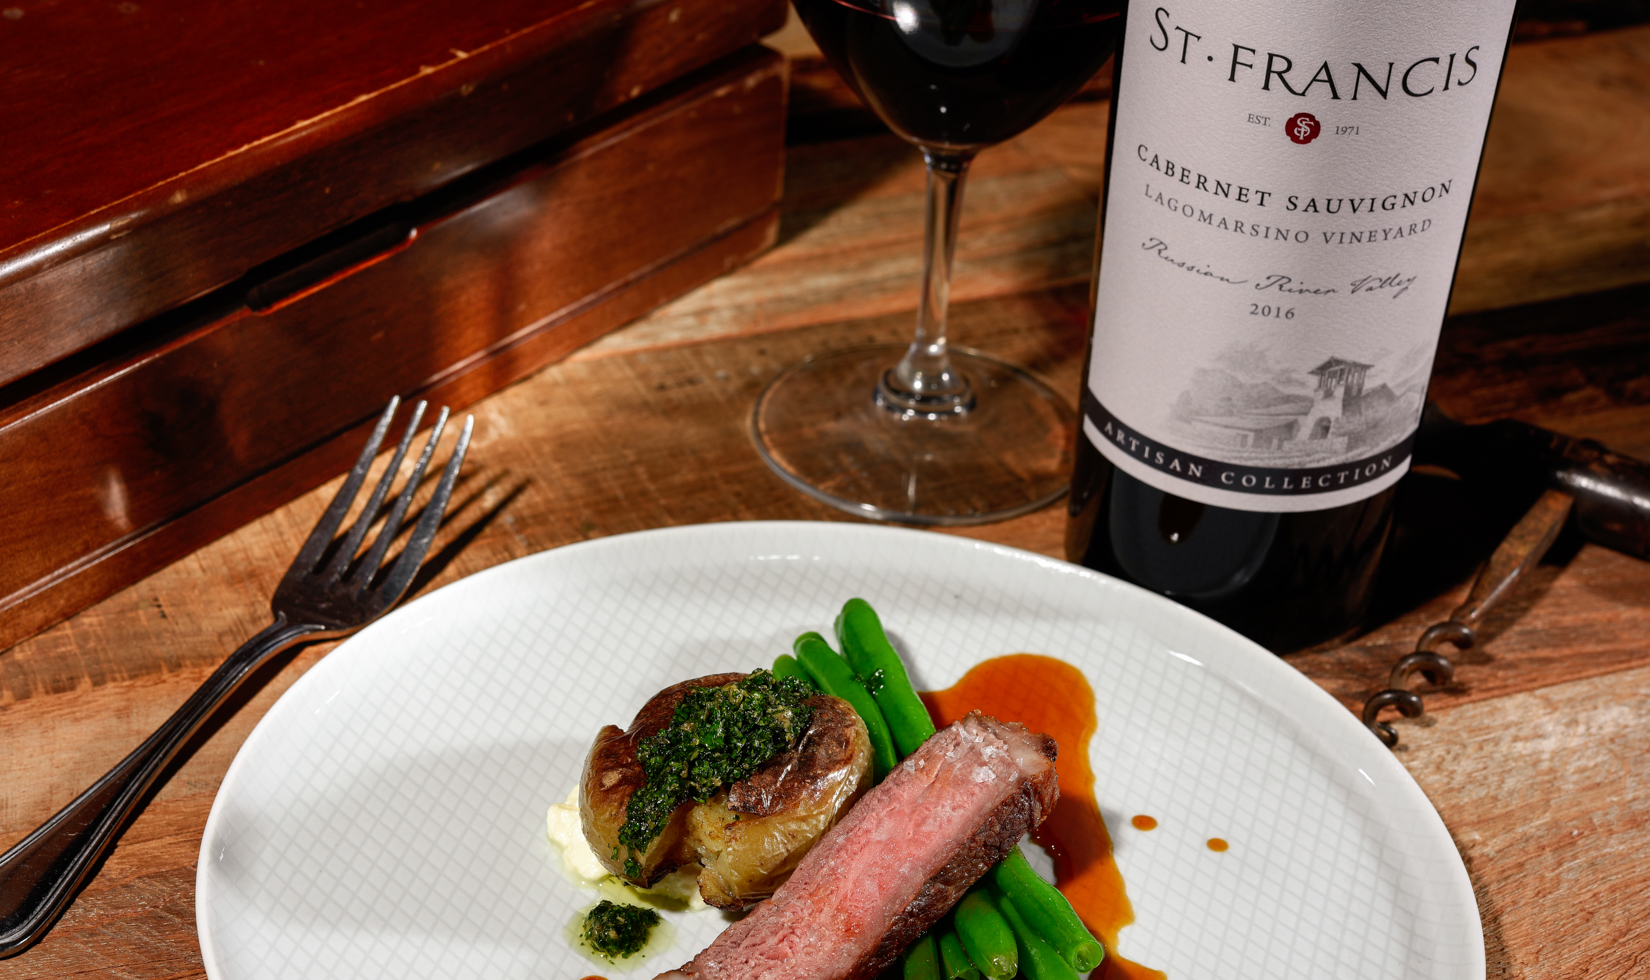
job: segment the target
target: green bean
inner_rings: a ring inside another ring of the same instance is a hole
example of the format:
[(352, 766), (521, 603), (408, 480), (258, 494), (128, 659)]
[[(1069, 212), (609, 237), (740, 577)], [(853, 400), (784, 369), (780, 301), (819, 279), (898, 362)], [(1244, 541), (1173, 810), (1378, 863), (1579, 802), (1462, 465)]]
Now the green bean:
[(926, 933), (902, 955), (902, 964), (903, 980), (943, 980), (939, 965), (936, 941), (931, 933)]
[(778, 677), (793, 677), (799, 679), (811, 689), (818, 690), (817, 686), (793, 655), (782, 654), (774, 659), (772, 673)]
[(1039, 875), (1031, 866), (1018, 846), (988, 874), (995, 887), (1003, 893), (1033, 930), (1057, 950), (1077, 973), (1088, 973), (1099, 965), (1105, 954), (1103, 946), (1089, 931), (1064, 895)]
[(981, 980), (982, 974), (969, 958), (961, 943), (952, 918), (948, 915), (942, 922), (936, 925), (932, 931), (938, 933), (938, 946), (942, 972), (947, 980)]
[(985, 891), (976, 886), (955, 906), (954, 917), (957, 934), (970, 960), (990, 980), (1009, 980), (1019, 971), (1020, 965), (1016, 940), (1008, 923)]
[(848, 663), (876, 700), (887, 722), (901, 758), (914, 752), (936, 729), (909, 679), (903, 662), (888, 640), (876, 612), (864, 599), (852, 598), (844, 606), (835, 623), (837, 636)]
[(1032, 929), (1010, 899), (993, 882), (991, 896), (1002, 915), (1011, 927), (1016, 944), (1020, 970), (1027, 980), (1078, 980), (1078, 973), (1052, 946)]
[(877, 705), (845, 661), (816, 633), (810, 632), (798, 637), (793, 645), (798, 661), (820, 690), (848, 702), (860, 716), (866, 727), (872, 747), (874, 779), (879, 781), (899, 762), (885, 721)]

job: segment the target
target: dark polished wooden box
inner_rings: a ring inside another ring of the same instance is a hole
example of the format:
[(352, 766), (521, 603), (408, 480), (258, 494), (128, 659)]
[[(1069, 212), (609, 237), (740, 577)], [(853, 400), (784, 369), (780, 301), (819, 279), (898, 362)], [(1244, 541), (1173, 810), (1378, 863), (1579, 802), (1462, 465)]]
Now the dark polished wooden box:
[(461, 407), (757, 254), (774, 240), (782, 172), (786, 82), (784, 60), (753, 43), (784, 21), (783, 0), (497, 0), (480, 3), (398, 0), (232, 4), (203, 0), (24, 3), (0, 21), (0, 140), (0, 539), (0, 648), (78, 610), (342, 470), (389, 395), (420, 395)]

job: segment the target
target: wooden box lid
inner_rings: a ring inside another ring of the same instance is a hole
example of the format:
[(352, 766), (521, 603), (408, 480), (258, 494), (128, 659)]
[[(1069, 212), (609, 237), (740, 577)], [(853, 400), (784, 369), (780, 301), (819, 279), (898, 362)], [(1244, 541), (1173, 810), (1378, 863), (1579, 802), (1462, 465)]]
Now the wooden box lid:
[(0, 133), (6, 134), (0, 162), (0, 386), (246, 274), (248, 270), (391, 203), (416, 197), (461, 175), (601, 114), (756, 40), (784, 23), (784, 0), (291, 0), (229, 4), (214, 0), (9, 0), (0, 22)]

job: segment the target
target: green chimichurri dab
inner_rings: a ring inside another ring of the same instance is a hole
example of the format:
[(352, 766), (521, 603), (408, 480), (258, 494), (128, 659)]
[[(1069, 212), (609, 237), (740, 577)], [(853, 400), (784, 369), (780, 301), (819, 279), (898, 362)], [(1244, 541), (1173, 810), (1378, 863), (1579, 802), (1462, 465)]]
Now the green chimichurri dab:
[(689, 688), (666, 727), (640, 743), (637, 754), (644, 771), (644, 785), (629, 798), (618, 840), (630, 850), (625, 866), (627, 876), (638, 880), (644, 872), (636, 856), (644, 852), (665, 828), (674, 810), (685, 801), (706, 802), (721, 787), (750, 777), (763, 763), (789, 748), (807, 728), (813, 710), (802, 703), (814, 692), (795, 677), (780, 677), (760, 668), (742, 680), (718, 687)]
[(610, 901), (604, 899), (588, 913), (583, 931), (583, 938), (590, 949), (610, 958), (627, 958), (644, 948), (653, 927), (662, 920), (655, 910)]

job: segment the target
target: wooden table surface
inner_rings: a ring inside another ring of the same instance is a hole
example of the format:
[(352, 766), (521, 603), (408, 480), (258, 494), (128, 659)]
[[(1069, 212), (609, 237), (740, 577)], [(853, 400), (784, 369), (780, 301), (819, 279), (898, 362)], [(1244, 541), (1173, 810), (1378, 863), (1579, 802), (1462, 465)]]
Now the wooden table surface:
[[(478, 433), (425, 591), (498, 563), (579, 540), (669, 525), (749, 519), (849, 520), (789, 489), (760, 463), (747, 434), (747, 413), (759, 388), (791, 361), (830, 347), (907, 337), (916, 296), (923, 176), (915, 151), (884, 135), (792, 145), (780, 244), (766, 256), (474, 406)], [(1463, 656), (1456, 684), (1427, 698), (1428, 715), (1401, 723), (1401, 759), (1443, 815), (1478, 891), (1491, 977), (1650, 976), (1650, 578), (1650, 564), (1571, 540), (1493, 616), (1482, 648)], [(1523, 44), (1512, 53), (1484, 169), (1433, 391), (1443, 407), (1469, 421), (1511, 415), (1650, 458), (1650, 289), (1633, 285), (1650, 279), (1650, 28)], [(153, 731), (229, 651), (266, 624), (269, 595), (337, 482), (286, 505), (0, 657), (0, 845), (9, 847)], [(954, 303), (954, 338), (1027, 365), (1075, 395), (1084, 340), (1086, 296), (1106, 104), (1075, 102), (1020, 138), (981, 156), (967, 192)], [(194, 916), (195, 863), (205, 819), (223, 773), (255, 722), (330, 645), (313, 645), (280, 659), (199, 737), (58, 926), (37, 948), (0, 964), (0, 977), (203, 977)], [(1442, 479), (1417, 478), (1406, 499), (1411, 531), (1387, 584), (1380, 623), (1348, 646), (1289, 660), (1353, 709), (1427, 624), (1444, 618), (1510, 518)], [(1063, 557), (1063, 506), (1011, 521), (953, 532)], [(785, 34), (798, 59), (799, 97), (811, 66), (806, 45)]]

